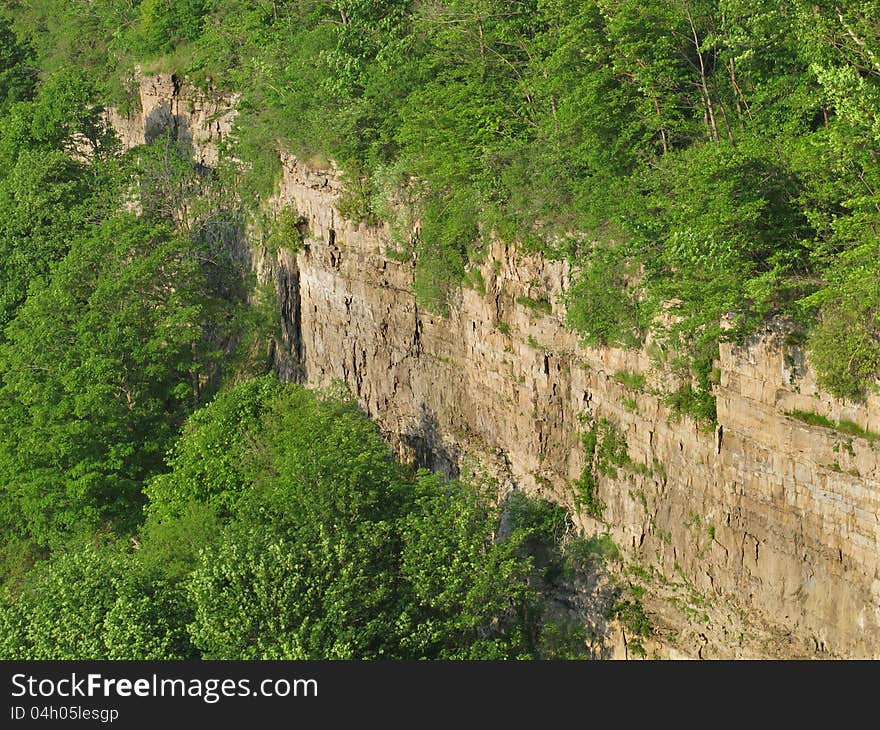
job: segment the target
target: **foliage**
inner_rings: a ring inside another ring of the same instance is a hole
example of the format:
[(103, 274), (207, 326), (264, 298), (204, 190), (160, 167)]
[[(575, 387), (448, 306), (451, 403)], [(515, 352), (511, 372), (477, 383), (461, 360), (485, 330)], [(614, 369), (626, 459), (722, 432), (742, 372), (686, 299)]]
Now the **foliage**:
[[(531, 605), (537, 598), (528, 582), (532, 564), (525, 546), (531, 539), (558, 540), (557, 523), (566, 516), (557, 508), (550, 508), (554, 518), (521, 519), (506, 540), (493, 541), (500, 515), (475, 487), (457, 483), (445, 484), (439, 476), (423, 473), (412, 483), (394, 461), (376, 429), (350, 403), (320, 397), (300, 388), (289, 387), (278, 393), (256, 429), (249, 469), (252, 489), (244, 494), (235, 515), (215, 546), (203, 552), (190, 580), (190, 594), (197, 613), (191, 631), (204, 656), (230, 658), (399, 657), (403, 656), (493, 658), (530, 653), (537, 625)], [(225, 405), (197, 420), (222, 422)], [(519, 514), (545, 515), (540, 509), (524, 503)]]
[(0, 623), (9, 630), (4, 632), (0, 652), (4, 659), (171, 659), (192, 657), (191, 649), (181, 616), (186, 614), (186, 606), (178, 592), (157, 574), (144, 571), (133, 556), (111, 546), (101, 549), (89, 546), (60, 554), (36, 567), (18, 596), (6, 595), (0, 609)]
[(589, 658), (589, 653), (585, 648), (588, 642), (588, 633), (582, 622), (571, 618), (560, 618), (555, 620), (548, 620), (542, 626), (539, 640), (540, 654), (545, 657), (560, 660), (581, 660)]
[(540, 583), (553, 584), (563, 572), (565, 567), (562, 545), (572, 530), (571, 520), (566, 510), (558, 504), (545, 500), (526, 497), (522, 492), (512, 492), (504, 503), (501, 518), (501, 530), (509, 530), (521, 540), (524, 549), (532, 558), (534, 571), (540, 578)]
[(21, 152), (8, 174), (0, 183), (0, 202), (5, 214), (0, 225), (0, 252), (4, 262), (0, 275), (0, 324), (6, 326), (25, 300), (31, 282), (39, 281), (46, 276), (52, 263), (62, 259), (69, 249), (71, 231), (81, 230), (89, 216), (95, 215), (89, 171), (63, 151), (36, 148)]
[(874, 297), (879, 292), (872, 281), (873, 274), (868, 271), (860, 272), (865, 281), (857, 285), (850, 283), (845, 294), (829, 299), (823, 303), (819, 315), (818, 323), (811, 334), (808, 345), (810, 360), (817, 370), (819, 383), (837, 397), (856, 401), (863, 400), (867, 386), (875, 384), (880, 373), (880, 324), (877, 319), (879, 300)]
[(615, 603), (611, 609), (611, 615), (621, 621), (631, 635), (638, 637), (646, 637), (651, 635), (652, 629), (650, 622), (646, 615), (642, 604), (639, 599), (634, 599), (623, 598)]
[(807, 411), (797, 410), (787, 412), (788, 415), (810, 425), (819, 426), (833, 429), (836, 425), (834, 421), (820, 414)]
[(138, 4), (139, 23), (133, 42), (135, 50), (144, 54), (155, 54), (169, 51), (178, 43), (194, 40), (199, 37), (201, 30), (201, 23), (209, 5), (205, 0), (177, 0), (171, 4), (160, 0), (143, 0)]
[(191, 596), (196, 609), (193, 639), (207, 658), (334, 658), (379, 656), (393, 648), (396, 636), (388, 631), (388, 612), (393, 612), (394, 556), (400, 550), (393, 523), (401, 507), (405, 489), (400, 471), (375, 428), (349, 403), (319, 399), (302, 388), (291, 388), (273, 402), (270, 414), (262, 422), (255, 454), (257, 472), (250, 475), (257, 488), (245, 501), (216, 548), (204, 553), (191, 579)]
[(601, 519), (606, 505), (598, 496), (598, 482), (595, 470), (594, 460), (598, 444), (598, 430), (595, 425), (581, 435), (581, 439), (585, 454), (585, 465), (579, 478), (574, 482), (575, 492), (574, 498), (576, 506), (584, 509), (590, 515), (596, 519)]
[[(880, 370), (880, 290), (878, 286), (880, 41), (876, 4), (756, 0), (501, 0), (245, 2), (238, 0), (38, 0), (6, 4), (0, 22), (0, 508), (3, 656), (175, 657), (423, 656), (485, 658), (570, 655), (579, 630), (542, 618), (537, 585), (551, 574), (567, 524), (560, 511), (516, 498), (501, 509), (473, 485), (408, 474), (389, 457), (389, 447), (352, 404), (261, 379), (217, 390), (267, 370), (269, 343), (279, 340), (271, 293), (254, 291), (229, 252), (278, 179), (283, 147), (321, 167), (338, 161), (348, 186), (338, 209), (354, 221), (391, 223), (396, 258), (414, 262), (413, 288), (418, 306), (445, 316), (462, 282), (485, 294), (477, 265), (494, 237), (566, 262), (573, 274), (563, 301), (569, 325), (591, 346), (636, 347), (650, 334), (681, 384), (666, 403), (710, 428), (714, 424), (719, 340), (741, 340), (781, 314), (801, 328), (820, 384), (836, 397), (857, 402), (876, 388)], [(168, 133), (121, 155), (105, 107), (133, 108), (135, 68), (171, 71), (199, 86), (240, 91), (238, 123), (214, 172), (193, 164), (181, 134)], [(583, 435), (586, 465), (575, 485), (577, 506), (600, 518), (599, 478), (633, 466), (619, 428), (600, 418)], [(287, 209), (265, 229), (269, 249), (298, 243), (302, 221)], [(645, 633), (642, 606), (627, 599), (614, 608), (637, 634)], [(827, 422), (843, 434), (874, 439), (855, 424)], [(638, 376), (618, 372), (617, 381), (634, 391), (645, 386)], [(547, 314), (549, 302), (520, 296), (519, 304)]]
[(646, 380), (644, 374), (625, 371), (617, 371), (614, 376), (614, 380), (620, 383), (630, 390), (640, 391), (644, 388)]
[(532, 656), (527, 621), (522, 620), (535, 596), (528, 583), (531, 567), (529, 558), (519, 555), (526, 533), (516, 530), (504, 541), (494, 541), (498, 516), (485, 495), (457, 484), (443, 485), (438, 476), (422, 476), (415, 508), (408, 517), (404, 529), (405, 548), (402, 558), (402, 572), (412, 587), (418, 610), (414, 615), (402, 617), (403, 644), (412, 656), (451, 659), (501, 659)]
[(216, 343), (225, 328), (232, 303), (210, 292), (209, 270), (198, 256), (198, 247), (175, 234), (169, 227), (119, 214), (72, 243), (70, 253), (55, 267), (48, 285), (33, 291), (6, 330), (6, 341), (0, 348), (4, 377), (0, 392), (0, 461), (3, 465), (2, 489), (7, 516), (41, 544), (51, 544), (70, 531), (110, 523), (120, 530), (131, 529), (137, 518), (142, 482), (161, 468), (163, 453), (187, 415), (212, 390), (206, 378), (224, 354)]
[(303, 219), (292, 207), (287, 206), (277, 213), (267, 226), (268, 230), (264, 238), (264, 244), (269, 251), (274, 253), (283, 248), (296, 253), (302, 246), (303, 235), (300, 228), (303, 224)]
[(592, 560), (597, 559), (603, 562), (610, 561), (619, 561), (621, 556), (620, 550), (609, 533), (605, 532), (588, 538), (578, 538), (568, 541), (565, 545), (565, 554), (567, 559), (577, 566), (582, 565), (588, 565)]
[(626, 441), (618, 426), (606, 418), (602, 417), (595, 420), (589, 420), (589, 428), (581, 434), (581, 440), (585, 454), (585, 464), (580, 476), (574, 483), (574, 492), (575, 505), (596, 519), (601, 519), (606, 505), (598, 496), (599, 482), (600, 476), (617, 478), (619, 468), (637, 468), (629, 457)]
[(791, 411), (786, 412), (786, 415), (813, 426), (818, 426), (830, 429), (846, 434), (873, 441), (880, 440), (880, 435), (873, 431), (867, 430), (854, 422), (847, 419), (840, 419), (840, 421), (836, 422), (821, 414), (796, 409)]
[[(445, 485), (437, 476), (422, 475), (416, 483), (408, 481), (374, 428), (350, 403), (319, 397), (298, 387), (282, 388), (267, 378), (242, 384), (193, 416), (171, 458), (172, 472), (151, 482), (150, 494), (156, 497), (137, 557), (144, 572), (162, 569), (169, 587), (187, 581), (189, 610), (196, 612), (188, 630), (204, 657), (296, 657), (443, 656), (497, 657), (529, 651), (536, 630), (523, 627), (529, 595), (530, 560), (522, 548), (530, 539), (556, 540), (566, 515), (556, 506), (548, 513), (523, 502), (521, 512), (536, 517), (519, 519), (513, 535), (498, 545), (491, 540), (499, 517), (483, 496), (467, 485)], [(211, 477), (232, 472), (242, 496), (230, 501), (225, 480), (213, 491)], [(233, 461), (227, 462), (219, 445), (231, 427)], [(448, 566), (454, 563), (458, 582), (449, 582)], [(216, 510), (229, 525), (217, 531)], [(210, 460), (200, 469), (200, 454)], [(181, 540), (192, 546), (181, 553)]]
[(0, 623), (6, 628), (1, 652), (8, 657), (149, 658), (499, 658), (575, 655), (579, 644), (576, 630), (565, 642), (543, 616), (541, 587), (548, 574), (534, 571), (561, 557), (559, 542), (570, 526), (563, 508), (517, 495), (502, 513), (481, 488), (424, 472), (413, 477), (395, 461), (377, 429), (350, 401), (264, 378), (240, 384), (192, 416), (170, 458), (171, 473), (151, 481), (149, 517), (128, 550), (108, 538), (105, 545), (78, 545), (34, 566), (17, 589), (7, 589), (0, 611)]
[(536, 299), (525, 296), (521, 296), (516, 298), (517, 303), (532, 310), (533, 312), (538, 313), (548, 314), (552, 312), (552, 304), (546, 299)]
[[(876, 296), (853, 252), (876, 248), (878, 171), (876, 104), (880, 91), (875, 10), (823, 3), (720, 0), (655, 1), (475, 0), (289, 3), (244, 3), (239, 0), (130, 3), (102, 0), (87, 14), (79, 0), (43, 0), (10, 7), (11, 22), (0, 34), (0, 59), (12, 109), (33, 96), (32, 61), (51, 75), (66, 67), (88, 69), (101, 95), (115, 99), (137, 61), (241, 92), (240, 121), (228, 153), (245, 164), (230, 176), (244, 199), (269, 190), (278, 176), (278, 149), (339, 161), (350, 185), (341, 207), (355, 220), (389, 219), (397, 232), (396, 250), (415, 253), (415, 291), (420, 305), (441, 315), (489, 232), (571, 262), (575, 273), (565, 301), (570, 324), (589, 344), (635, 346), (652, 330), (660, 337), (671, 333), (685, 356), (703, 357), (704, 340), (745, 336), (767, 318), (784, 313), (816, 326), (809, 345), (823, 385), (840, 397), (861, 398), (878, 376)], [(704, 420), (712, 419), (708, 390), (696, 384), (675, 401)], [(69, 79), (49, 95), (80, 94), (81, 79)], [(737, 323), (726, 335), (716, 326), (722, 316)]]
[[(119, 178), (110, 157), (116, 149), (115, 137), (103, 122), (101, 106), (94, 103), (95, 90), (82, 76), (69, 72), (57, 72), (2, 114), (4, 107), (0, 103), (0, 200), (4, 213), (0, 228), (0, 254), (4, 262), (0, 270), (0, 327), (5, 327), (26, 298), (30, 284), (44, 280), (52, 265), (68, 253), (72, 238), (89, 225), (111, 215), (119, 204)], [(91, 164), (72, 155), (71, 150), (86, 151), (92, 155)]]
[(521, 492), (514, 492), (509, 495), (505, 505), (505, 512), (509, 527), (513, 531), (521, 530), (526, 537), (536, 545), (557, 546), (570, 529), (570, 520), (564, 508), (552, 502), (530, 498), (526, 496)]
[(218, 394), (212, 401), (197, 411), (189, 418), (183, 431), (165, 460), (171, 471), (152, 478), (144, 491), (150, 500), (149, 513), (158, 519), (180, 515), (194, 503), (209, 505), (217, 514), (232, 514), (239, 496), (247, 484), (248, 454), (254, 429), (259, 424), (265, 408), (280, 393), (280, 384), (271, 376), (246, 382), (235, 389)]
[(691, 344), (691, 356), (679, 356), (672, 362), (679, 378), (679, 384), (676, 389), (666, 395), (664, 401), (673, 411), (676, 418), (682, 415), (691, 416), (703, 430), (711, 431), (717, 422), (716, 398), (714, 393), (720, 374), (715, 365), (718, 354), (718, 342), (716, 333), (703, 331), (697, 340)]
[(16, 34), (8, 19), (0, 16), (0, 114), (4, 113), (10, 105), (30, 98), (36, 84), (36, 75), (33, 63), (33, 49)]
[(584, 336), (585, 342), (590, 345), (612, 345), (633, 346), (641, 340), (643, 329), (641, 322), (642, 316), (635, 286), (627, 281), (627, 263), (621, 260), (615, 251), (596, 247), (586, 259), (566, 294), (567, 318), (569, 326)]
[(414, 288), (417, 303), (435, 313), (448, 314), (448, 297), (451, 290), (460, 283), (464, 276), (468, 255), (478, 238), (476, 210), (472, 201), (461, 195), (431, 196), (425, 205), (421, 219), (421, 233), (416, 243), (416, 265)]
[(632, 464), (628, 454), (626, 441), (619, 429), (614, 423), (604, 418), (599, 418), (596, 428), (596, 437), (597, 447), (595, 451), (596, 463), (596, 468), (601, 475), (616, 478), (618, 467), (625, 467)]

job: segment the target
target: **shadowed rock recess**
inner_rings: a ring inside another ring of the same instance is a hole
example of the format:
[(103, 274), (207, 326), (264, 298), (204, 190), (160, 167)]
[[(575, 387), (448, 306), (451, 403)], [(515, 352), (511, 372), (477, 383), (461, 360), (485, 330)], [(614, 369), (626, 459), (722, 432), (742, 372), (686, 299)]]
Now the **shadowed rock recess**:
[[(342, 379), (368, 414), (385, 430), (401, 457), (454, 476), (467, 459), (476, 460), (504, 486), (551, 498), (572, 508), (577, 525), (588, 535), (609, 531), (631, 565), (652, 576), (643, 602), (656, 634), (645, 646), (659, 657), (880, 657), (880, 446), (866, 436), (810, 423), (788, 414), (800, 412), (853, 422), (868, 432), (880, 430), (880, 399), (873, 395), (865, 404), (846, 405), (821, 392), (801, 351), (786, 342), (782, 328), (769, 327), (744, 346), (721, 344), (717, 393), (718, 427), (710, 433), (666, 407), (661, 386), (667, 377), (645, 351), (583, 347), (565, 326), (562, 296), (569, 279), (568, 265), (493, 242), (480, 268), (486, 291), (465, 287), (453, 296), (447, 318), (419, 309), (412, 293), (413, 265), (387, 257), (388, 229), (345, 221), (336, 208), (342, 187), (336, 169), (314, 169), (287, 155), (274, 206), (290, 206), (309, 226), (303, 244), (273, 253), (256, 247), (252, 257), (259, 279), (274, 282), (280, 295), (286, 355), (281, 375), (319, 386)], [(183, 130), (201, 164), (217, 162), (216, 143), (230, 131), (230, 106), (167, 75), (142, 79), (142, 116), (136, 119), (112, 118), (126, 145), (141, 143), (158, 125)], [(612, 425), (627, 454), (619, 468), (596, 474), (595, 495), (605, 506), (597, 518), (578, 505), (575, 484), (587, 461), (581, 438), (586, 424), (602, 419)], [(529, 301), (549, 300), (551, 307), (529, 307)]]

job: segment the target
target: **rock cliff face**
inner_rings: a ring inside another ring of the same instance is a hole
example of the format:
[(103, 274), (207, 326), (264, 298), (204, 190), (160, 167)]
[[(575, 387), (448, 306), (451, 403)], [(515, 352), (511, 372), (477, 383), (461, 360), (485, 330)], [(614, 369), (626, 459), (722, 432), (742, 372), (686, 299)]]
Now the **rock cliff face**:
[[(290, 342), (307, 381), (319, 385), (343, 379), (369, 414), (392, 436), (401, 454), (453, 474), (466, 455), (474, 455), (519, 488), (547, 495), (574, 507), (585, 530), (610, 529), (619, 544), (629, 547), (633, 558), (671, 580), (683, 579), (708, 623), (706, 655), (880, 656), (880, 519), (880, 451), (870, 440), (807, 424), (786, 413), (802, 411), (851, 420), (868, 429), (880, 426), (878, 400), (849, 408), (820, 393), (801, 352), (786, 345), (782, 332), (768, 331), (743, 347), (721, 346), (717, 429), (709, 434), (687, 419), (677, 419), (650, 387), (664, 377), (646, 351), (583, 348), (564, 325), (560, 299), (569, 277), (566, 264), (518, 254), (500, 243), (493, 244), (480, 270), (486, 291), (464, 288), (445, 319), (419, 309), (412, 294), (413, 266), (386, 257), (387, 231), (344, 221), (335, 206), (341, 187), (333, 170), (312, 170), (288, 157), (278, 199), (308, 220), (309, 233), (300, 252), (261, 258), (264, 274), (278, 280)], [(599, 522), (576, 508), (574, 483), (586, 464), (580, 437), (585, 423), (605, 418), (625, 444), (628, 458), (615, 476), (599, 474), (597, 495), (606, 506)], [(709, 607), (718, 599), (757, 618), (761, 642), (713, 630)], [(620, 373), (644, 375), (646, 381), (621, 377)], [(549, 300), (550, 312), (533, 304)]]
[(138, 77), (138, 103), (141, 111), (126, 117), (111, 109), (108, 113), (108, 120), (116, 131), (124, 148), (128, 148), (151, 141), (168, 130), (191, 151), (196, 162), (207, 167), (214, 167), (219, 159), (219, 145), (231, 131), (236, 112), (237, 95), (221, 94), (209, 88), (201, 89), (182, 81), (177, 75), (168, 73)]
[[(644, 605), (658, 629), (660, 656), (741, 657), (880, 657), (880, 447), (870, 439), (807, 423), (788, 414), (799, 411), (852, 421), (869, 430), (880, 430), (880, 400), (875, 396), (863, 405), (845, 405), (821, 393), (800, 350), (786, 344), (783, 332), (770, 329), (743, 346), (723, 345), (719, 357), (718, 427), (711, 433), (669, 411), (659, 390), (665, 376), (655, 347), (639, 351), (583, 348), (565, 327), (561, 297), (570, 276), (566, 265), (493, 243), (480, 269), (480, 288), (462, 288), (444, 318), (419, 309), (412, 293), (413, 265), (387, 257), (388, 231), (343, 220), (336, 207), (341, 188), (335, 169), (315, 170), (286, 156), (276, 206), (291, 206), (309, 227), (303, 244), (273, 253), (256, 249), (253, 261), (260, 277), (277, 283), (284, 327), (285, 375), (320, 386), (341, 379), (390, 437), (402, 456), (452, 474), (476, 462), (496, 477), (503, 489), (519, 488), (561, 501), (573, 508), (579, 526), (589, 533), (608, 530), (643, 576), (652, 576)], [(616, 441), (616, 464), (596, 470), (592, 515), (584, 508), (583, 489), (574, 483), (589, 464), (580, 435), (593, 424), (599, 437)], [(179, 87), (145, 94), (144, 108), (161, 108), (168, 97), (183, 105)], [(197, 115), (186, 124), (193, 131), (202, 123)]]

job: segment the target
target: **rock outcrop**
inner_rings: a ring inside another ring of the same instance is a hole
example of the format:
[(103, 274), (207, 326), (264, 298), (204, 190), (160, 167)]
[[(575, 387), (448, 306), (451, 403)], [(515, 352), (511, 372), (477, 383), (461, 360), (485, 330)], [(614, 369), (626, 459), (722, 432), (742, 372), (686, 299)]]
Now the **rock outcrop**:
[[(286, 158), (279, 199), (308, 221), (309, 232), (299, 253), (282, 252), (262, 267), (282, 284), (282, 301), (297, 315), (294, 338), (304, 379), (317, 385), (343, 379), (370, 416), (390, 434), (402, 455), (453, 474), (466, 455), (475, 455), (518, 488), (548, 496), (570, 505), (587, 531), (608, 529), (635, 561), (655, 568), (667, 581), (681, 579), (696, 598), (690, 612), (712, 624), (712, 603), (726, 604), (714, 630), (704, 628), (707, 655), (832, 656), (880, 657), (880, 518), (880, 451), (871, 439), (808, 424), (788, 414), (799, 410), (876, 429), (880, 412), (876, 396), (865, 405), (845, 405), (820, 392), (800, 350), (786, 344), (783, 332), (768, 330), (744, 346), (722, 345), (719, 362), (718, 427), (710, 432), (671, 411), (653, 388), (665, 375), (647, 351), (584, 348), (565, 326), (561, 298), (569, 277), (566, 264), (524, 255), (496, 241), (479, 268), (485, 290), (465, 287), (452, 301), (448, 318), (420, 310), (412, 293), (413, 265), (384, 255), (390, 241), (386, 229), (355, 224), (340, 217), (336, 205), (341, 188), (334, 170), (311, 170), (293, 158)], [(596, 419), (605, 419), (625, 445), (627, 457), (614, 476), (597, 474), (597, 497), (606, 504), (598, 520), (579, 509), (574, 484), (587, 462), (579, 434)], [(730, 610), (744, 611), (754, 619), (761, 638), (730, 636)]]
[(136, 81), (138, 86), (137, 105), (140, 111), (125, 117), (113, 109), (108, 110), (108, 120), (116, 131), (122, 145), (126, 149), (151, 141), (161, 134), (170, 131), (182, 146), (190, 150), (196, 162), (206, 167), (214, 167), (218, 163), (221, 143), (230, 133), (236, 114), (237, 95), (220, 93), (213, 88), (200, 88), (181, 80), (176, 74), (165, 73), (145, 76), (138, 74)]
[[(869, 436), (805, 423), (803, 412), (852, 422), (869, 432), (880, 430), (880, 400), (874, 396), (864, 405), (843, 404), (820, 392), (804, 355), (773, 327), (740, 346), (723, 344), (718, 363), (718, 426), (711, 432), (665, 405), (661, 349), (584, 348), (565, 326), (562, 296), (569, 279), (568, 265), (492, 243), (471, 288), (464, 287), (450, 302), (450, 314), (442, 318), (419, 308), (412, 293), (413, 265), (387, 255), (388, 230), (347, 221), (337, 212), (341, 185), (335, 169), (313, 169), (288, 155), (275, 205), (292, 207), (308, 230), (303, 242), (277, 252), (254, 251), (258, 276), (276, 283), (283, 318), (287, 376), (321, 386), (340, 379), (390, 437), (401, 456), (453, 475), (474, 459), (497, 478), (502, 489), (519, 488), (570, 505), (580, 527), (589, 533), (608, 530), (652, 586), (644, 603), (658, 629), (660, 656), (743, 657), (880, 657), (880, 449)], [(590, 511), (576, 481), (590, 464), (580, 437), (585, 429), (600, 423), (617, 442), (617, 463), (596, 473)], [(145, 109), (162, 109), (169, 99), (172, 117), (186, 117), (179, 87), (141, 86)], [(205, 118), (222, 119), (199, 102), (186, 127), (195, 131)], [(209, 134), (223, 136), (229, 129), (221, 126)], [(203, 151), (205, 165), (215, 158)]]

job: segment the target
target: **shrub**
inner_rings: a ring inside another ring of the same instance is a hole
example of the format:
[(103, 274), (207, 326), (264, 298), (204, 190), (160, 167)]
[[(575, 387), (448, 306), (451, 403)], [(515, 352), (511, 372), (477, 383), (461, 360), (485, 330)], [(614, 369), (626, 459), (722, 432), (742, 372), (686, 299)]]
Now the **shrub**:
[(552, 306), (549, 300), (543, 298), (539, 299), (535, 299), (525, 296), (520, 296), (516, 298), (516, 302), (522, 306), (526, 307), (537, 313), (550, 314), (552, 311)]
[(836, 397), (862, 401), (869, 386), (875, 383), (880, 371), (880, 324), (873, 308), (867, 302), (839, 301), (826, 306), (822, 311), (818, 324), (810, 335), (808, 346), (810, 359), (816, 369), (818, 382)]
[(630, 347), (638, 345), (642, 336), (639, 311), (634, 292), (627, 284), (620, 261), (616, 259), (613, 253), (597, 247), (575, 278), (566, 296), (567, 320), (572, 329), (581, 334), (589, 345), (620, 345)]
[(617, 371), (614, 376), (614, 380), (619, 383), (632, 390), (640, 391), (644, 388), (646, 380), (645, 376), (640, 373), (634, 373), (627, 371)]

